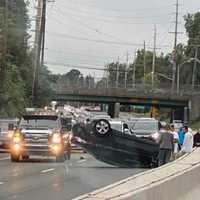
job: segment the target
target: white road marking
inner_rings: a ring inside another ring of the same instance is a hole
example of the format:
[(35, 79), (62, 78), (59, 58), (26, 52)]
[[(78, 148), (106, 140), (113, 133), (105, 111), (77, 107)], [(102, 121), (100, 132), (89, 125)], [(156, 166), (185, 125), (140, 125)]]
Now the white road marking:
[(55, 168), (49, 168), (51, 169), (46, 169), (41, 171), (40, 173), (45, 173), (50, 172), (55, 170)]
[(84, 158), (83, 160), (76, 161), (79, 163), (82, 163), (86, 161)]
[(9, 157), (3, 157), (5, 158), (0, 158), (0, 161), (7, 160), (11, 158)]
[(0, 182), (0, 185), (3, 185), (4, 183), (5, 182)]

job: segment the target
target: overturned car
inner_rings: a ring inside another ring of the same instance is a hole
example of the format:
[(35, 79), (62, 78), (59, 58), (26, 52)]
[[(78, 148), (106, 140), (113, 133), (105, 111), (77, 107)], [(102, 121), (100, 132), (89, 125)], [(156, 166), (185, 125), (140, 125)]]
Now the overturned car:
[[(74, 142), (80, 146), (97, 159), (104, 162), (115, 166), (122, 167), (152, 167), (157, 165), (157, 159), (158, 155), (159, 147), (157, 140), (159, 136), (158, 129), (159, 131), (159, 122), (156, 120), (136, 120), (133, 124), (131, 128), (131, 134), (127, 134), (127, 131), (120, 131), (112, 128), (111, 124), (108, 120), (104, 119), (99, 119), (97, 120), (88, 121), (85, 123), (77, 123), (73, 128)], [(135, 130), (134, 127), (137, 123), (137, 121), (141, 124), (142, 123), (146, 124), (151, 122), (155, 124), (153, 127), (151, 123), (152, 130)]]

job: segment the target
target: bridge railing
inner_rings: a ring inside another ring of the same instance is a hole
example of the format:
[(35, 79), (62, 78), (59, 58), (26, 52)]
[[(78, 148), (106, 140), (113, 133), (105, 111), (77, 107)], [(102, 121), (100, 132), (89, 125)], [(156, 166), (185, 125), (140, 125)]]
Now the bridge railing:
[(171, 85), (163, 83), (159, 84), (160, 85), (156, 84), (152, 87), (152, 85), (150, 84), (138, 83), (134, 84), (128, 85), (127, 86), (126, 88), (122, 87), (118, 87), (105, 85), (104, 84), (98, 85), (94, 85), (90, 87), (81, 86), (75, 85), (74, 86), (63, 84), (57, 84), (55, 88), (55, 92), (58, 93), (62, 94), (69, 93), (82, 93), (82, 92), (90, 94), (99, 94), (99, 95), (108, 93), (111, 94), (116, 94), (114, 95), (120, 94), (120, 96), (126, 96), (130, 95), (134, 93), (141, 94), (148, 94), (157, 95), (159, 94), (164, 96), (168, 95), (172, 95), (181, 97), (182, 96), (200, 94), (200, 85), (196, 85), (194, 90), (191, 87), (191, 85), (181, 85), (178, 91), (177, 90), (177, 89), (172, 90)]

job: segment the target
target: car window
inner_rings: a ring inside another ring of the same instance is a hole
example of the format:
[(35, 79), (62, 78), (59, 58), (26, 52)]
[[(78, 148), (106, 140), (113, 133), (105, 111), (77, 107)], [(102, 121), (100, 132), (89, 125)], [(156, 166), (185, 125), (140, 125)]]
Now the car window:
[(158, 125), (156, 121), (137, 121), (133, 127), (132, 126), (133, 130), (139, 130), (150, 131), (148, 130), (152, 131), (156, 131), (158, 129)]

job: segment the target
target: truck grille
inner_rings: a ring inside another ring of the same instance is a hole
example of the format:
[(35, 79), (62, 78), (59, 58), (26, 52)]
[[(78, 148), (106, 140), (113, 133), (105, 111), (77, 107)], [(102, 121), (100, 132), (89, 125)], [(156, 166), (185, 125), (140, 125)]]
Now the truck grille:
[(25, 133), (24, 136), (24, 140), (27, 145), (30, 144), (34, 144), (38, 145), (38, 146), (43, 144), (46, 145), (48, 144), (48, 134), (44, 133)]

